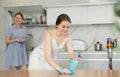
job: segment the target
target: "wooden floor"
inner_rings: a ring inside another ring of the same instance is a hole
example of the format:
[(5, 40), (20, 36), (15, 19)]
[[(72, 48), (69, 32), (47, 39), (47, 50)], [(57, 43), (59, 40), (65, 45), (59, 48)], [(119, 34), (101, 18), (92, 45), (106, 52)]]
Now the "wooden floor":
[(46, 70), (38, 71), (23, 71), (17, 70), (19, 71), (0, 71), (0, 77), (120, 77), (120, 71), (116, 70), (77, 70), (75, 74), (73, 75), (58, 75), (56, 71), (44, 71)]

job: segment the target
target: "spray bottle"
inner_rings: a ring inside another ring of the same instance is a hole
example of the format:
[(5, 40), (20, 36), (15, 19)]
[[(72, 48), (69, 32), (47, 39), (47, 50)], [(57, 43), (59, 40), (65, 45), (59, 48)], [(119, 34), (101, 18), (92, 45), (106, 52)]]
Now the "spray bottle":
[(73, 58), (70, 63), (70, 73), (73, 74), (75, 73), (75, 70), (78, 65), (79, 61), (82, 57), (82, 55), (80, 51), (78, 51), (77, 56), (77, 58)]

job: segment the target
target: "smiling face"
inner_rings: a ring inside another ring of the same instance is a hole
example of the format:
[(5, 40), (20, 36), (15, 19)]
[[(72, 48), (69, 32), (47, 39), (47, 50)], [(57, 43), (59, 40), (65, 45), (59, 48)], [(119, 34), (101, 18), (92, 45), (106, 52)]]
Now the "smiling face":
[(64, 35), (68, 33), (70, 25), (70, 22), (66, 21), (63, 21), (59, 24), (55, 26), (57, 26), (57, 30), (58, 30), (60, 34)]
[(15, 24), (20, 25), (22, 23), (22, 19), (21, 14), (20, 16), (19, 14), (15, 16)]
[(15, 24), (17, 25), (21, 25), (22, 21), (23, 18), (21, 14), (16, 14), (14, 18)]
[(68, 33), (71, 22), (71, 21), (70, 17), (66, 14), (62, 14), (60, 15), (59, 15), (56, 21), (56, 28), (60, 35), (64, 35)]

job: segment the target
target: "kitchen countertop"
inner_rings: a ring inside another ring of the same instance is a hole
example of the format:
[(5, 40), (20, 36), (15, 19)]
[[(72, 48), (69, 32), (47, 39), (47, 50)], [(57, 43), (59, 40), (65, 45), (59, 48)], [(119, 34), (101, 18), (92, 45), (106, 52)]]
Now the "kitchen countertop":
[(30, 71), (22, 71), (18, 70), (20, 71), (0, 71), (0, 77), (120, 77), (120, 71), (116, 70), (76, 70), (74, 75), (60, 75), (56, 73), (58, 72), (54, 71), (42, 70), (37, 71), (39, 70), (34, 71), (36, 70), (32, 71), (34, 70)]
[[(107, 51), (94, 51), (90, 50), (88, 51), (84, 51), (80, 52), (82, 53), (82, 58), (83, 56), (82, 60), (86, 60), (89, 61), (87, 60), (92, 61), (97, 61), (95, 60), (102, 61), (109, 61), (108, 56), (108, 55)], [(53, 59), (62, 60), (69, 60), (69, 58), (67, 54), (69, 53), (65, 51), (58, 53), (60, 55), (58, 55)], [(120, 52), (116, 51), (114, 51), (113, 54), (113, 60), (116, 61), (120, 61)], [(77, 53), (76, 51), (75, 53)]]
[[(99, 51), (89, 50), (87, 51), (81, 51), (82, 55), (83, 54), (107, 54), (107, 51)], [(59, 54), (67, 54), (69, 52), (66, 51), (62, 51), (64, 52), (60, 52)], [(120, 54), (120, 51), (113, 51), (113, 54)], [(75, 53), (78, 53), (76, 52), (79, 51), (81, 50), (77, 50), (77, 51), (75, 50)]]

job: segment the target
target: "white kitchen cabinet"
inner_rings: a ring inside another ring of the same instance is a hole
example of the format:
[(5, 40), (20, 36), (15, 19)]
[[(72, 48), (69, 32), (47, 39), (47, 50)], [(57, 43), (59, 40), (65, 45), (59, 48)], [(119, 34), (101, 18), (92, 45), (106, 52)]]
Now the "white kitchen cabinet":
[(69, 15), (70, 19), (71, 17), (72, 24), (78, 25), (79, 24), (86, 24), (87, 22), (87, 7), (85, 6), (73, 6), (75, 7), (69, 6), (71, 7), (68, 6), (66, 7), (48, 7), (47, 10), (47, 25), (55, 25), (57, 17), (61, 14), (64, 13), (68, 15)]
[[(95, 51), (96, 52), (91, 51), (93, 52), (82, 52), (82, 57), (83, 57), (79, 62), (78, 67), (75, 69), (82, 70), (109, 70), (110, 69), (109, 66), (109, 61), (107, 52), (103, 51), (97, 51), (99, 52)], [(70, 66), (70, 60), (68, 56), (68, 53), (66, 52), (62, 53), (60, 53), (57, 55), (56, 56), (54, 59), (57, 63), (63, 67), (65, 67), (69, 68)], [(113, 70), (120, 70), (120, 53), (114, 52), (112, 62)]]
[(107, 52), (92, 52), (94, 53), (90, 52), (92, 53), (87, 53), (88, 55), (88, 60), (87, 58), (88, 64), (88, 69), (91, 70), (91, 69), (98, 70), (108, 70), (109, 69), (108, 65)]
[[(54, 59), (56, 62), (57, 63), (63, 67), (66, 68), (70, 68), (70, 61), (71, 61), (69, 57), (68, 58), (68, 53), (58, 53), (60, 54), (56, 55)], [(80, 60), (78, 65), (76, 69), (79, 70), (89, 69), (88, 68), (88, 61), (87, 60), (83, 60), (88, 58), (87, 57), (88, 54), (83, 54), (82, 56), (84, 59)]]
[(113, 51), (113, 59), (120, 59), (120, 52), (116, 51)]
[(96, 5), (88, 6), (88, 14), (87, 19), (88, 17), (88, 23), (91, 24), (96, 24), (105, 23), (109, 23), (113, 22), (114, 17), (113, 19), (114, 16), (113, 11), (113, 5), (111, 4), (108, 5), (108, 4), (105, 5)]
[(97, 59), (99, 60), (91, 60), (93, 61), (88, 60), (88, 69), (91, 70), (109, 70), (108, 61), (109, 60), (101, 60)]
[(117, 53), (114, 52), (113, 57), (112, 63), (113, 65), (113, 70), (120, 70), (120, 54), (117, 50)]
[(83, 4), (79, 5), (67, 5), (61, 6), (63, 5), (59, 6), (50, 6), (46, 7), (47, 13), (47, 25), (55, 25), (56, 18), (62, 13), (65, 13), (69, 15), (72, 21), (72, 25), (76, 25), (91, 24), (101, 24), (112, 23), (113, 21), (114, 16), (113, 11), (113, 3), (108, 3), (104, 4), (85, 4), (81, 5)]
[(119, 59), (114, 59), (112, 60), (113, 70), (120, 70), (120, 59), (118, 60)]

